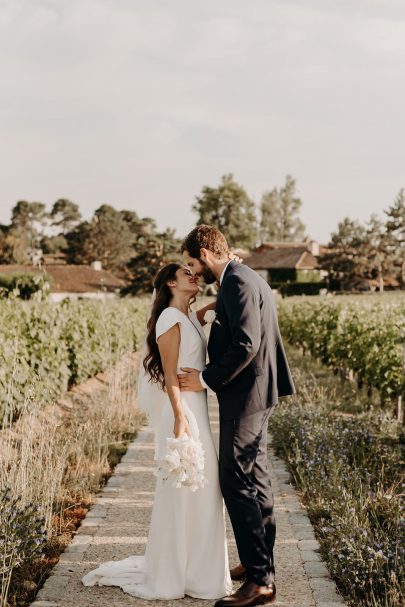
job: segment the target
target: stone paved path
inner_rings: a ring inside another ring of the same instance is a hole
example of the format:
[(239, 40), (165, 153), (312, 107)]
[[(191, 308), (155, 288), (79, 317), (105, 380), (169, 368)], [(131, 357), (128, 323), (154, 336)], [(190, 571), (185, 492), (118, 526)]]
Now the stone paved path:
[[(150, 607), (151, 602), (134, 598), (115, 587), (84, 587), (80, 577), (104, 561), (122, 559), (132, 554), (144, 554), (154, 494), (155, 478), (153, 474), (154, 460), (153, 435), (150, 428), (146, 427), (141, 430), (137, 439), (131, 443), (127, 452), (83, 521), (72, 542), (66, 549), (45, 585), (39, 592), (32, 607)], [(337, 593), (335, 586), (316, 550), (318, 546), (309, 520), (293, 488), (288, 481), (289, 476), (282, 461), (275, 457), (270, 447), (269, 456), (276, 508), (277, 533), (275, 557), (278, 599), (272, 604), (276, 607), (344, 607), (345, 603)], [(188, 606), (198, 607), (210, 605), (214, 602), (186, 598), (181, 600), (152, 602), (157, 607)], [(218, 433), (218, 412), (215, 396), (210, 393), (209, 400), (211, 426), (216, 440)], [(228, 521), (229, 556), (231, 566), (238, 563), (235, 541)]]

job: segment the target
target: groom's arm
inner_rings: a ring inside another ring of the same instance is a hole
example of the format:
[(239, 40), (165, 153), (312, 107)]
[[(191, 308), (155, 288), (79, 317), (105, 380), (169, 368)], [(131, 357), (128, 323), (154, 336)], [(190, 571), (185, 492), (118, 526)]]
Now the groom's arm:
[(213, 391), (218, 391), (239, 374), (252, 360), (256, 355), (259, 349), (261, 338), (259, 295), (256, 290), (237, 275), (233, 274), (227, 278), (222, 288), (222, 298), (231, 333), (231, 341), (220, 362), (210, 363), (202, 373), (202, 379)]

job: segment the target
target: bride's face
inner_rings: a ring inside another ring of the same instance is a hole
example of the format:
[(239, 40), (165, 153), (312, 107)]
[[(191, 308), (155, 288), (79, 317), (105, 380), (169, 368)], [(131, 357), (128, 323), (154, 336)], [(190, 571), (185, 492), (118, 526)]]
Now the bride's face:
[(198, 277), (193, 275), (190, 269), (185, 266), (181, 266), (176, 272), (176, 277), (175, 281), (170, 281), (168, 284), (173, 290), (189, 294), (192, 296), (199, 292), (198, 281)]

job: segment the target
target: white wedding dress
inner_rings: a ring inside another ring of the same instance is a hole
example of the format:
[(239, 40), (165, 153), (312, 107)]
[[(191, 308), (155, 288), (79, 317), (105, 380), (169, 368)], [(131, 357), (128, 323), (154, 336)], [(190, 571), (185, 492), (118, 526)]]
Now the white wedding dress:
[[(182, 392), (183, 409), (188, 419), (193, 438), (199, 438), (205, 452), (205, 464), (204, 473), (209, 483), (193, 492), (187, 487), (175, 488), (170, 480), (164, 481), (161, 475), (157, 477), (156, 490), (145, 556), (130, 556), (122, 560), (106, 562), (84, 576), (81, 581), (87, 586), (95, 585), (118, 586), (125, 592), (135, 597), (152, 600), (161, 599), (167, 600), (182, 598), (186, 595), (201, 599), (216, 599), (232, 593), (232, 585), (229, 571), (225, 524), (225, 511), (218, 478), (218, 462), (209, 423), (206, 390), (199, 392)], [(176, 308), (170, 307), (162, 312), (156, 324), (156, 339), (178, 322), (181, 338), (178, 365), (179, 373), (181, 367), (192, 367), (200, 370), (205, 367), (207, 345), (205, 335), (195, 313), (190, 312), (188, 316)], [(169, 398), (164, 391), (143, 380), (141, 384), (149, 395), (147, 407), (151, 422), (155, 429), (156, 459), (162, 458), (166, 450), (166, 438), (173, 436), (174, 416)], [(145, 393), (141, 398), (145, 402)]]

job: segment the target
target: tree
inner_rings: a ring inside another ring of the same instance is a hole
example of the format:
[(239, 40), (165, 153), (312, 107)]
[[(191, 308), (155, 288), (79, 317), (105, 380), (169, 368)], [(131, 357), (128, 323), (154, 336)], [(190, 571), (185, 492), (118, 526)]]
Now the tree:
[(124, 210), (119, 212), (127, 224), (132, 233), (136, 239), (141, 238), (146, 235), (154, 234), (157, 232), (157, 228), (156, 221), (149, 217), (140, 218), (135, 211)]
[(40, 246), (44, 254), (53, 254), (61, 252), (65, 252), (68, 248), (68, 243), (65, 235), (73, 230), (81, 221), (81, 214), (78, 205), (68, 199), (62, 198), (56, 201), (53, 205), (51, 212), (47, 215), (48, 225), (59, 230), (57, 234), (52, 235), (46, 234), (41, 237)]
[(65, 235), (61, 233), (61, 234), (53, 236), (43, 236), (40, 242), (40, 246), (44, 254), (54, 254), (64, 252), (66, 252), (68, 248), (68, 243)]
[(369, 278), (377, 278), (379, 283), (379, 289), (381, 293), (384, 289), (384, 277), (393, 273), (394, 267), (394, 255), (390, 247), (390, 239), (385, 225), (376, 215), (372, 215), (366, 227), (363, 240), (360, 247), (359, 252), (358, 264), (361, 265), (365, 276)]
[(95, 213), (90, 222), (82, 222), (72, 231), (66, 234), (68, 245), (68, 255), (70, 262), (78, 264), (88, 264), (96, 260), (101, 261), (106, 269), (117, 271), (123, 271), (133, 252), (134, 237), (127, 223), (119, 211), (108, 205), (102, 205)]
[(261, 211), (260, 234), (262, 242), (271, 241), (302, 241), (305, 237), (305, 226), (298, 216), (302, 203), (296, 192), (296, 180), (287, 174), (284, 186), (279, 189), (275, 188), (272, 190), (264, 193), (260, 205)]
[(20, 264), (25, 264), (28, 260), (28, 252), (26, 240), (21, 239), (15, 231), (12, 231), (8, 226), (0, 232), (0, 263), (5, 264), (11, 264), (15, 263)]
[(338, 228), (336, 232), (332, 233), (327, 252), (319, 258), (319, 262), (322, 269), (327, 270), (330, 284), (332, 285), (336, 284), (345, 289), (353, 288), (359, 281), (363, 279), (363, 272), (361, 264), (358, 263), (358, 254), (365, 237), (365, 229), (358, 221), (354, 221), (347, 217), (338, 224)]
[(208, 224), (215, 226), (223, 232), (230, 246), (237, 246), (243, 248), (251, 248), (255, 246), (257, 239), (257, 221), (254, 203), (249, 197), (244, 188), (235, 181), (232, 174), (223, 176), (219, 186), (215, 188), (208, 186), (204, 186), (200, 195), (196, 197), (196, 202), (191, 209), (198, 215), (197, 225)]
[(40, 244), (40, 240), (46, 218), (46, 208), (44, 203), (36, 202), (18, 201), (12, 210), (11, 221), (9, 231), (9, 235), (15, 242), (19, 241), (17, 248), (20, 252), (18, 256), (20, 257), (20, 262), (29, 260), (35, 249), (39, 248)]
[(390, 244), (392, 252), (395, 257), (398, 264), (401, 268), (401, 279), (402, 285), (405, 285), (405, 191), (402, 187), (390, 208), (384, 212), (387, 216), (386, 230), (390, 240)]
[(42, 226), (46, 215), (46, 208), (44, 203), (36, 202), (18, 201), (12, 209), (11, 226), (14, 229), (28, 230), (32, 233), (39, 231), (38, 226)]
[(67, 199), (62, 198), (57, 200), (54, 204), (50, 213), (51, 225), (60, 228), (60, 233), (64, 234), (72, 230), (81, 220), (81, 214), (78, 205)]
[(330, 281), (339, 283), (343, 288), (355, 288), (365, 281), (378, 280), (380, 292), (384, 291), (384, 278), (392, 273), (394, 266), (394, 257), (390, 249), (390, 242), (385, 225), (376, 215), (372, 215), (365, 226), (348, 218), (339, 223), (338, 231), (332, 234), (331, 241), (328, 247), (328, 252), (320, 258), (320, 266), (328, 271)]
[(260, 207), (261, 216), (260, 227), (260, 236), (261, 242), (265, 242), (278, 241), (282, 240), (280, 233), (279, 225), (281, 214), (279, 191), (275, 187), (273, 190), (265, 192), (262, 197)]
[(36, 202), (18, 201), (12, 210), (11, 224), (8, 226), (2, 226), (0, 233), (0, 258), (3, 263), (14, 263), (23, 264), (33, 259), (35, 251), (39, 246), (45, 220), (46, 216), (46, 209), (43, 203)]
[(135, 248), (135, 254), (131, 259), (127, 266), (127, 278), (129, 282), (128, 286), (122, 290), (122, 295), (146, 293), (151, 292), (154, 278), (161, 267), (171, 262), (178, 262), (181, 241), (175, 237), (175, 230), (167, 229), (161, 233), (146, 233), (138, 239)]

